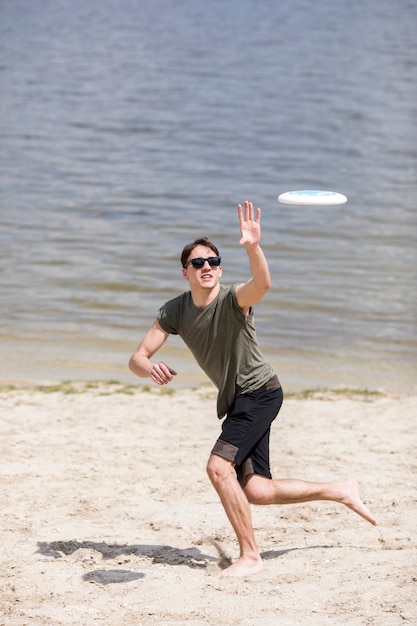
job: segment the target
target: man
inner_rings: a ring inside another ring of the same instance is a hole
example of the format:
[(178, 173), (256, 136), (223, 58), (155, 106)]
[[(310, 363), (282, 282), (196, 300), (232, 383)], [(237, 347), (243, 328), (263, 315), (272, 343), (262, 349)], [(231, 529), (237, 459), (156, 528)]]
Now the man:
[(222, 425), (222, 432), (211, 453), (207, 466), (207, 473), (219, 497), (238, 539), (240, 550), (239, 559), (222, 572), (222, 576), (246, 576), (263, 570), (263, 563), (257, 547), (251, 520), (250, 504), (284, 504), (326, 500), (342, 503), (376, 526), (376, 520), (360, 498), (357, 483), (353, 480), (331, 483), (316, 483), (290, 479), (272, 480), (269, 467), (269, 437), (271, 424), (280, 409), (283, 397), (278, 378), (260, 352), (253, 324), (253, 307), (263, 298), (271, 283), (268, 265), (260, 244), (260, 224), (261, 212), (258, 207), (255, 217), (252, 203), (247, 202), (237, 207), (241, 234), (240, 245), (245, 247), (249, 260), (251, 277), (247, 282), (227, 288), (220, 284), (222, 270), (218, 249), (205, 237), (185, 246), (181, 257), (183, 277), (189, 282), (190, 290), (168, 302), (159, 310), (153, 324), (130, 359), (129, 368), (139, 377), (149, 377), (160, 386), (170, 382), (177, 373), (162, 361), (154, 362), (150, 360), (171, 334), (180, 334), (199, 364), (218, 388), (217, 410), (219, 419), (227, 415)]

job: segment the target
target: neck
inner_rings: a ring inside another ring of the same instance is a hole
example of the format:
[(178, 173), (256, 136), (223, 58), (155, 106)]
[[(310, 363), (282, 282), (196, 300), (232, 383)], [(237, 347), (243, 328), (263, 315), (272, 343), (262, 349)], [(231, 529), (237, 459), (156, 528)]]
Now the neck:
[(199, 289), (191, 289), (191, 294), (193, 302), (196, 307), (201, 308), (206, 306), (210, 304), (217, 296), (220, 290), (220, 285), (218, 282), (214, 287), (209, 289), (205, 288)]

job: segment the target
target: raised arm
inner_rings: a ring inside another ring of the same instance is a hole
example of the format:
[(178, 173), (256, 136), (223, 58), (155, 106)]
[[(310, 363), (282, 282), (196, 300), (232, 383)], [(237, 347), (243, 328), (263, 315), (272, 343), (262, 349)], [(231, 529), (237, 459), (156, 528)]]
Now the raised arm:
[(140, 377), (150, 377), (156, 384), (161, 385), (169, 383), (177, 373), (177, 372), (161, 361), (154, 363), (150, 361), (152, 357), (162, 346), (166, 340), (169, 334), (162, 329), (157, 319), (155, 319), (151, 327), (147, 332), (129, 361), (129, 367), (132, 372)]
[(260, 208), (257, 209), (255, 218), (253, 206), (252, 202), (245, 202), (243, 210), (242, 205), (238, 205), (238, 214), (241, 233), (240, 245), (244, 245), (249, 258), (251, 277), (249, 281), (243, 284), (238, 285), (236, 289), (236, 294), (238, 303), (246, 315), (251, 306), (260, 301), (271, 286), (271, 279), (268, 264), (260, 245), (261, 230), (260, 226), (261, 212)]

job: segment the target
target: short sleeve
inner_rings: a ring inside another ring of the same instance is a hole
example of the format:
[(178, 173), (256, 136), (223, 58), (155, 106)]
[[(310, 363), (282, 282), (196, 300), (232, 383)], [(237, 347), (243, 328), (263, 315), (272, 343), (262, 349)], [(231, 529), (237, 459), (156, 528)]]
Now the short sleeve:
[(174, 335), (178, 334), (178, 305), (176, 307), (177, 299), (169, 301), (162, 306), (160, 308), (157, 312), (156, 317), (162, 329), (166, 332)]

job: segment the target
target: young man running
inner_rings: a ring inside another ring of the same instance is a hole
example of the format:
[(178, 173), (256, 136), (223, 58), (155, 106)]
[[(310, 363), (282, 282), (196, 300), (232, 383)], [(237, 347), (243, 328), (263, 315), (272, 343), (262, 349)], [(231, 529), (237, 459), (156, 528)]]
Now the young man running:
[(171, 334), (179, 334), (189, 348), (199, 364), (218, 389), (217, 412), (220, 419), (226, 415), (220, 436), (213, 448), (207, 466), (207, 472), (235, 532), (240, 548), (240, 555), (237, 561), (221, 572), (223, 576), (245, 576), (262, 571), (263, 564), (255, 539), (251, 517), (250, 504), (285, 504), (324, 500), (342, 503), (375, 526), (377, 521), (360, 499), (357, 482), (352, 479), (340, 482), (316, 483), (293, 479), (272, 479), (269, 464), (269, 438), (271, 425), (281, 407), (283, 395), (277, 376), (263, 357), (257, 341), (253, 321), (253, 308), (264, 296), (271, 284), (269, 268), (260, 244), (260, 208), (254, 213), (252, 202), (245, 202), (244, 207), (237, 205), (241, 235), (240, 244), (245, 247), (249, 259), (251, 278), (245, 283), (225, 287), (219, 282), (222, 274), (221, 260), (217, 247), (206, 238), (198, 239), (184, 247), (181, 258), (183, 276), (189, 283), (189, 290), (164, 304), (159, 310), (153, 323), (130, 359), (129, 366), (133, 373), (141, 377), (149, 377), (158, 385), (168, 384), (177, 373), (162, 361), (150, 361)]

